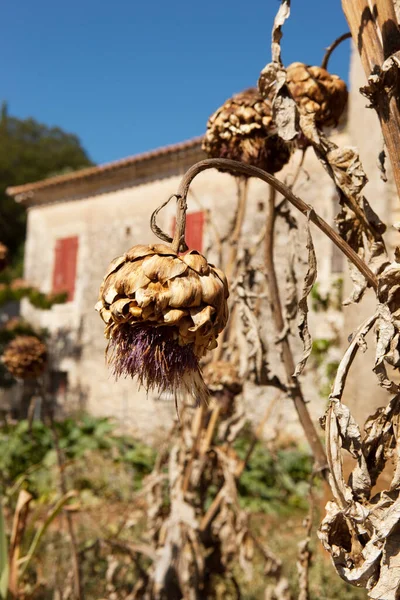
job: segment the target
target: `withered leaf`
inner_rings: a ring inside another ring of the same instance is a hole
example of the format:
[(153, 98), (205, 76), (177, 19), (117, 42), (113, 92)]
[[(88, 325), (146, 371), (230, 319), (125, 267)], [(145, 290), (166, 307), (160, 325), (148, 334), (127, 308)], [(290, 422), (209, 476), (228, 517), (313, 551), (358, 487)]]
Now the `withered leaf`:
[(282, 27), (285, 22), (290, 16), (290, 0), (282, 0), (281, 5), (276, 15), (273, 26), (272, 35), (272, 60), (277, 63), (282, 64), (281, 59), (281, 50), (280, 43), (282, 36)]
[[(397, 446), (397, 431), (399, 423), (400, 413), (400, 395), (396, 395), (385, 408), (379, 408), (376, 413), (368, 418), (365, 424), (366, 435), (362, 443), (364, 456), (365, 455), (372, 486), (376, 484), (378, 477), (383, 470), (388, 459), (391, 458)], [(391, 485), (392, 488), (397, 486), (396, 473)], [(396, 455), (396, 471), (397, 473), (398, 458)]]
[(312, 339), (308, 327), (308, 318), (307, 320), (308, 308), (307, 299), (316, 280), (317, 274), (317, 262), (309, 224), (309, 219), (307, 219), (307, 243), (306, 247), (308, 251), (308, 268), (304, 279), (304, 283), (301, 297), (298, 305), (300, 316), (298, 326), (300, 336), (303, 342), (303, 355), (296, 367), (294, 375), (297, 376), (301, 374), (305, 366), (312, 349)]
[(293, 140), (298, 134), (298, 116), (296, 104), (291, 96), (286, 83), (286, 71), (282, 64), (281, 55), (281, 49), (282, 27), (286, 20), (290, 14), (290, 0), (282, 0), (281, 5), (275, 18), (272, 33), (272, 61), (262, 71), (258, 83), (260, 94), (265, 98), (269, 98), (273, 97), (273, 110), (274, 122), (279, 136), (283, 139), (287, 141)]
[(376, 330), (377, 336), (377, 341), (374, 371), (377, 374), (380, 386), (393, 393), (397, 393), (400, 389), (397, 383), (391, 380), (387, 373), (385, 363), (395, 367), (400, 367), (400, 267), (399, 263), (395, 262), (387, 265), (379, 277), (378, 284), (378, 317)]

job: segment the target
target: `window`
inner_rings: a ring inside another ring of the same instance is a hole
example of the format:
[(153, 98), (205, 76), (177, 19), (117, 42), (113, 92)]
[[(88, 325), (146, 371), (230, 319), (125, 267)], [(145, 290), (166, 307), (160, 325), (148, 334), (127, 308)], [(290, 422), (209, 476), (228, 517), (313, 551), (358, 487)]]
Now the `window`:
[[(185, 239), (189, 250), (197, 250), (202, 253), (203, 245), (204, 214), (204, 212), (200, 211), (199, 212), (187, 213), (186, 218), (186, 224)], [(172, 229), (174, 233), (175, 230), (176, 220), (174, 217)]]
[(68, 387), (68, 373), (64, 371), (51, 370), (50, 373), (49, 389), (51, 394), (56, 400), (61, 402), (65, 401), (67, 391)]
[(56, 240), (54, 261), (53, 280), (53, 293), (59, 293), (68, 292), (68, 301), (72, 301), (74, 298), (77, 260), (78, 244), (78, 236), (64, 238)]

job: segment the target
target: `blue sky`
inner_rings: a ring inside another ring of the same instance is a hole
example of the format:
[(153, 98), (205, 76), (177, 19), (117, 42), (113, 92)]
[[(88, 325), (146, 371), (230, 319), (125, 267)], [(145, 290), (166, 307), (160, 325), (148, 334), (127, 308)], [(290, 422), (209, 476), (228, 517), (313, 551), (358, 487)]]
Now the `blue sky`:
[[(146, 0), (69, 0), (65, 2), (50, 0), (6, 0), (2, 4), (2, 30), (0, 38), (0, 100), (8, 101), (10, 114), (20, 117), (31, 116), (49, 125), (57, 125), (79, 136), (85, 148), (96, 163), (103, 163), (203, 134), (208, 116), (230, 95), (256, 83), (260, 71), (270, 59), (270, 36), (274, 16), (279, 6), (279, 0)], [(284, 28), (283, 57), (285, 64), (298, 60), (311, 64), (320, 64), (326, 45), (348, 29), (338, 0), (292, 0), (292, 15)], [(329, 68), (347, 80), (349, 55), (348, 40), (333, 55)]]

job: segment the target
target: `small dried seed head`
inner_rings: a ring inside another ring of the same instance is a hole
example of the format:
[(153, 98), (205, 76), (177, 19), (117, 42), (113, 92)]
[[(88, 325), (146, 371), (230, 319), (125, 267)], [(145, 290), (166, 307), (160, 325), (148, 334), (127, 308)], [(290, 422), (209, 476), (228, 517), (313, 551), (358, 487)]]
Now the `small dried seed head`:
[(47, 348), (36, 336), (18, 336), (8, 344), (4, 351), (2, 359), (7, 369), (14, 377), (22, 379), (29, 379), (38, 377), (44, 372), (47, 361)]
[(148, 390), (169, 391), (175, 393), (180, 389), (188, 391), (197, 398), (206, 396), (206, 391), (198, 361), (207, 351), (216, 347), (218, 335), (225, 326), (228, 318), (227, 298), (229, 294), (226, 279), (223, 273), (194, 250), (180, 257), (171, 247), (161, 244), (147, 246), (141, 245), (135, 246), (122, 256), (115, 259), (109, 267), (100, 289), (99, 300), (96, 307), (106, 325), (104, 334), (109, 340), (107, 351), (116, 376), (137, 376), (139, 383)]
[(211, 391), (222, 391), (223, 389), (227, 389), (231, 391), (235, 394), (239, 394), (242, 390), (242, 382), (235, 366), (231, 363), (224, 361), (215, 361), (207, 364), (203, 372), (205, 383)]
[(290, 65), (287, 69), (287, 84), (292, 95), (302, 114), (314, 115), (315, 121), (318, 125), (332, 126), (337, 125), (338, 121), (344, 110), (347, 102), (348, 94), (347, 88), (345, 82), (336, 75), (331, 74), (323, 68), (316, 66), (308, 66), (302, 63), (296, 62)]
[(272, 108), (270, 102), (263, 99), (256, 88), (251, 88), (228, 99), (208, 120), (206, 133), (203, 142), (203, 149), (210, 158), (226, 158), (243, 162), (273, 173), (280, 171), (290, 158), (290, 148), (277, 134), (274, 127), (272, 117)]

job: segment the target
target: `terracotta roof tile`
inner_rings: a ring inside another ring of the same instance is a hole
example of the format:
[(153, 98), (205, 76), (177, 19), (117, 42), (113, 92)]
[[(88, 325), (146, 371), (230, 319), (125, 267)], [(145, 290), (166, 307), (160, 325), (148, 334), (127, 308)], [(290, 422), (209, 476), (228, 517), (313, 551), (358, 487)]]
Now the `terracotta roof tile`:
[(101, 165), (87, 168), (42, 180), (18, 186), (8, 187), (5, 192), (10, 196), (15, 196), (22, 194), (69, 183), (92, 178), (102, 174), (124, 168), (145, 161), (154, 159), (163, 156), (191, 149), (199, 145), (203, 138), (200, 136), (190, 140), (167, 146)]

